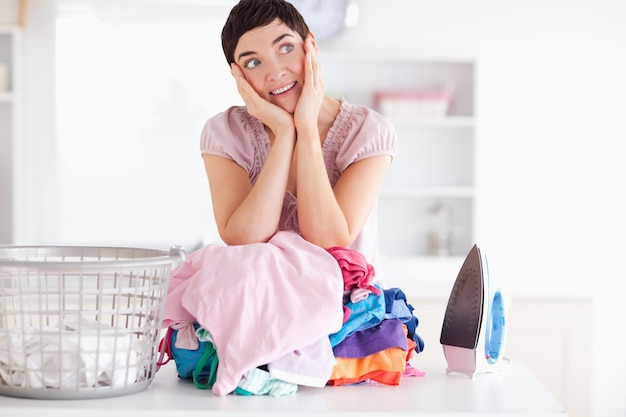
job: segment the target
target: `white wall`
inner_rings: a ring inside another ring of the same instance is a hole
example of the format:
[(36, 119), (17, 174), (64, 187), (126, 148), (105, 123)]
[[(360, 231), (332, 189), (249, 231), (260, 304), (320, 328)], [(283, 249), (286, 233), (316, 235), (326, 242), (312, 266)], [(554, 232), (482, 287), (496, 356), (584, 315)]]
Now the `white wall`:
[[(479, 154), (477, 231), (480, 244), (488, 248), (490, 260), (501, 281), (511, 293), (540, 296), (592, 294), (597, 298), (593, 329), (580, 328), (580, 338), (594, 338), (594, 381), (579, 381), (593, 389), (595, 417), (626, 415), (626, 405), (622, 385), (614, 383), (616, 376), (626, 374), (626, 364), (620, 353), (626, 341), (617, 311), (622, 301), (618, 286), (625, 276), (620, 257), (626, 228), (622, 213), (626, 213), (626, 100), (626, 2), (619, 0), (576, 1), (558, 0), (549, 1), (441, 0), (436, 2), (421, 0), (354, 0), (361, 8), (360, 24), (322, 47), (340, 50), (344, 48), (432, 51), (475, 55), (478, 59), (477, 92)], [(48, 112), (37, 111), (27, 122), (33, 123)], [(31, 8), (48, 0), (30, 0)]]

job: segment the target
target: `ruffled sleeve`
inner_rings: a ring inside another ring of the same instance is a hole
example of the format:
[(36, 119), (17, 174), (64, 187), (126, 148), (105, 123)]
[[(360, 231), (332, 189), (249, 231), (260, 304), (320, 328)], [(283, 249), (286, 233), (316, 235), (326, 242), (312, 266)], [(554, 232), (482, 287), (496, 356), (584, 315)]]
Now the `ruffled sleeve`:
[(351, 111), (342, 111), (339, 116), (338, 125), (343, 125), (345, 138), (340, 148), (335, 161), (340, 172), (342, 172), (353, 163), (369, 157), (381, 155), (389, 155), (394, 157), (397, 150), (397, 134), (392, 124), (380, 114), (373, 110), (362, 106), (352, 106)]
[(205, 123), (201, 135), (200, 148), (202, 154), (210, 154), (224, 157), (234, 161), (248, 172), (250, 179), (254, 182), (267, 153), (266, 136), (261, 124), (247, 113), (244, 107), (234, 106), (212, 117)]

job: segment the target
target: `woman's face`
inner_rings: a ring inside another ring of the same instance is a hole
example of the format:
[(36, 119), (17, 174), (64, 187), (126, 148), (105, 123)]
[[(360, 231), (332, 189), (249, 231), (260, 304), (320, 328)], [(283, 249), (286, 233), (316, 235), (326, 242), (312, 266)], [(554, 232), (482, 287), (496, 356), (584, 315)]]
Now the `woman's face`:
[(289, 112), (293, 113), (302, 90), (304, 79), (304, 42), (299, 34), (277, 19), (266, 26), (258, 27), (243, 34), (239, 40), (235, 50), (234, 60), (241, 68), (245, 77), (255, 91), (263, 98)]

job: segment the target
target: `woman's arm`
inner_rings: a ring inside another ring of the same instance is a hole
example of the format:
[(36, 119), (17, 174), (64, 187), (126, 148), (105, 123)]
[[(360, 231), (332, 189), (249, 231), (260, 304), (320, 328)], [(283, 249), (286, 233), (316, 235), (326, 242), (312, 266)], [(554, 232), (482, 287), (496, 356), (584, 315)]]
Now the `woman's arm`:
[(330, 183), (324, 161), (317, 121), (324, 100), (331, 100), (324, 97), (324, 87), (317, 57), (317, 49), (314, 39), (306, 38), (305, 81), (303, 91), (294, 116), (297, 134), (296, 156), (297, 160), (297, 178), (298, 218), (300, 230), (305, 239), (324, 248), (335, 246), (348, 246), (353, 242), (361, 231), (376, 201), (384, 177), (391, 162), (391, 156), (384, 155), (367, 158), (354, 163), (344, 171), (333, 189)]
[[(347, 247), (353, 242), (361, 231), (374, 206), (385, 175), (391, 162), (391, 156), (385, 155), (370, 157), (354, 163), (343, 172), (333, 189), (330, 184), (326, 170), (316, 162), (317, 158), (314, 147), (305, 150), (298, 141), (298, 215), (300, 230), (305, 239), (324, 248), (335, 246)], [(303, 157), (306, 153), (310, 157)]]
[(295, 130), (291, 115), (261, 98), (246, 81), (239, 67), (233, 63), (232, 73), (237, 83), (239, 92), (245, 102), (249, 112), (272, 130), (274, 137), (268, 156), (260, 172), (254, 185), (251, 184), (247, 172), (235, 162), (227, 158), (205, 154), (203, 158), (210, 187), (214, 214), (220, 236), (226, 244), (231, 245), (265, 242), (277, 231), (293, 155), (295, 143)]
[(247, 172), (235, 162), (227, 158), (207, 154), (203, 155), (206, 172), (209, 182), (214, 215), (220, 236), (226, 244), (231, 245), (265, 242), (277, 231), (281, 213), (293, 151), (294, 141), (293, 133), (290, 137), (276, 138), (265, 163), (254, 185), (251, 184)]

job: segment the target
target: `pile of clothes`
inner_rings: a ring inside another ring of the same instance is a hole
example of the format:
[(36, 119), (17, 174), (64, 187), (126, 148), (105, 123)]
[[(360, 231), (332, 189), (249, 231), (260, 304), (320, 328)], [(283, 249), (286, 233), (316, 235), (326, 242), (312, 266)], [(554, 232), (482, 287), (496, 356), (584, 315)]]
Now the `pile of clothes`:
[(268, 243), (234, 246), (209, 245), (190, 254), (187, 260), (172, 272), (165, 310), (164, 325), (168, 330), (162, 342), (160, 365), (174, 358), (179, 377), (192, 379), (199, 388), (211, 388), (216, 395), (287, 395), (296, 392), (299, 385), (317, 387), (373, 381), (387, 385), (398, 385), (403, 376), (424, 375), (409, 365), (413, 352), (421, 352), (425, 344), (416, 331), (418, 321), (404, 293), (399, 288), (385, 289), (377, 282), (374, 269), (360, 253), (346, 248), (323, 249), (308, 242), (293, 231), (278, 232)]

